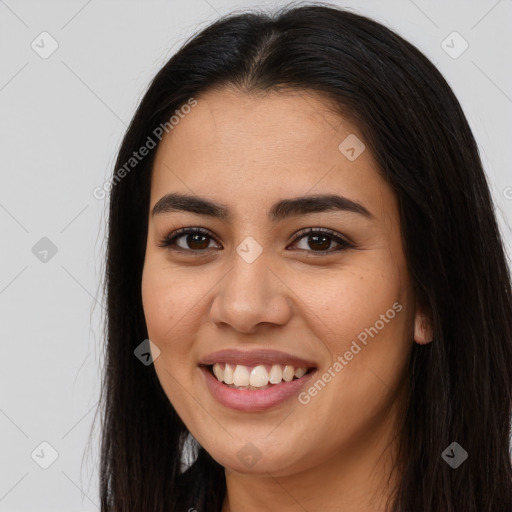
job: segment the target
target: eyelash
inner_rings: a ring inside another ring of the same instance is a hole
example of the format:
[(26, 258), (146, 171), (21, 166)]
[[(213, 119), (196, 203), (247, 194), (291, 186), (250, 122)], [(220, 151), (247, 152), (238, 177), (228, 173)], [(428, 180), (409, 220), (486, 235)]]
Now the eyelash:
[[(319, 251), (321, 250), (310, 250), (300, 249), (300, 250), (317, 255), (323, 255), (341, 251), (355, 247), (355, 245), (328, 228), (306, 228), (299, 231), (292, 242), (292, 244), (309, 235), (314, 234), (319, 234), (326, 235), (341, 246), (340, 248), (333, 250)], [(185, 235), (192, 234), (201, 234), (215, 240), (211, 233), (207, 229), (198, 227), (190, 227), (177, 229), (166, 236), (159, 242), (158, 246), (172, 250), (183, 252), (188, 252), (197, 253), (194, 255), (199, 255), (210, 249), (208, 248), (199, 250), (187, 249), (180, 247), (172, 248), (176, 240)]]

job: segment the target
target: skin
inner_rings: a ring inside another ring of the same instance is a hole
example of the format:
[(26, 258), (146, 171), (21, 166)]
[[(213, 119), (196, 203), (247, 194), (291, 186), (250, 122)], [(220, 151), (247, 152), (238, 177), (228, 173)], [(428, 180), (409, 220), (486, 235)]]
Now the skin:
[[(227, 492), (222, 512), (283, 511), (385, 511), (385, 498), (393, 491), (397, 481), (394, 474), (386, 487), (395, 455), (397, 419), (403, 401), (405, 369), (413, 343), (429, 343), (432, 334), (421, 307), (416, 302), (402, 245), (396, 196), (381, 176), (368, 148), (351, 162), (337, 147), (350, 133), (365, 141), (357, 127), (331, 111), (325, 99), (310, 92), (274, 92), (261, 97), (223, 88), (197, 97), (198, 103), (159, 144), (152, 175), (150, 209), (167, 193), (178, 192), (204, 197), (225, 204), (234, 216), (230, 222), (189, 212), (170, 212), (149, 217), (147, 245), (142, 282), (142, 296), (149, 337), (161, 352), (153, 364), (164, 391), (195, 439), (226, 469)], [(337, 356), (345, 354), (359, 334), (374, 324), (397, 302), (403, 307), (306, 405), (295, 397), (272, 409), (252, 413), (231, 410), (218, 403), (209, 392), (197, 363), (207, 354), (225, 348), (275, 348), (315, 362), (320, 376), (332, 368)], [(292, 217), (273, 224), (266, 216), (272, 205), (280, 199), (325, 193), (342, 195), (365, 206), (373, 216), (372, 220), (354, 212), (326, 211)], [(332, 253), (340, 245), (328, 238), (318, 257), (311, 251), (318, 248), (307, 235), (295, 241), (295, 233), (307, 227), (330, 229), (350, 239), (356, 247)], [(158, 244), (168, 234), (181, 227), (204, 227), (213, 235), (195, 246), (185, 234), (175, 242), (185, 249), (181, 252)], [(260, 244), (263, 253), (249, 264), (235, 252), (238, 245), (249, 235)], [(262, 457), (250, 468), (236, 454), (250, 442)]]

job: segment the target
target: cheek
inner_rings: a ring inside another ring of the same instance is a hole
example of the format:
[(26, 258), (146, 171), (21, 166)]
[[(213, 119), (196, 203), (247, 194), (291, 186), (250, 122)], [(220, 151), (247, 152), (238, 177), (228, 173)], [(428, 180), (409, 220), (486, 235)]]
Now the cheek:
[(410, 303), (410, 290), (403, 286), (406, 281), (405, 267), (400, 267), (390, 258), (386, 259), (381, 257), (369, 258), (366, 265), (352, 265), (344, 271), (338, 269), (333, 273), (317, 274), (314, 280), (306, 279), (297, 280), (295, 290), (304, 303), (303, 318), (308, 318), (310, 331), (315, 335), (317, 345), (322, 344), (331, 361), (327, 365), (332, 370), (324, 378), (329, 379), (328, 392), (322, 391), (324, 402), (337, 411), (341, 399), (347, 410), (358, 411), (362, 402), (368, 404), (368, 412), (379, 409), (390, 400), (403, 374), (412, 345), (412, 320), (414, 313)]
[(141, 286), (142, 302), (149, 338), (159, 344), (162, 340), (162, 334), (172, 326), (173, 322), (173, 317), (176, 313), (175, 306), (171, 301), (171, 297), (166, 286), (162, 286), (159, 272), (155, 271), (154, 267), (146, 264), (143, 273)]
[(144, 268), (141, 285), (142, 301), (149, 339), (160, 349), (160, 356), (154, 360), (155, 371), (165, 393), (182, 418), (187, 418), (188, 422), (194, 416), (183, 390), (188, 388), (194, 370), (190, 364), (194, 343), (194, 329), (197, 330), (198, 320), (195, 315), (198, 299), (194, 294), (189, 281), (177, 279), (176, 272), (172, 273), (165, 266), (153, 264), (149, 261)]
[(402, 280), (397, 270), (390, 271), (376, 265), (354, 266), (345, 270), (335, 269), (331, 272), (317, 273), (313, 276), (302, 276), (294, 281), (294, 290), (304, 307), (303, 318), (309, 318), (312, 323), (311, 328), (317, 332), (319, 338), (327, 341), (334, 349), (338, 344), (341, 351), (347, 340), (351, 340), (366, 328), (370, 327), (391, 309), (389, 316), (394, 317), (390, 324), (399, 325), (393, 320), (406, 316), (398, 314), (392, 309), (395, 302), (399, 302), (404, 308), (407, 297), (401, 284)]
[(181, 352), (186, 352), (187, 339), (192, 344), (190, 328), (198, 323), (195, 315), (196, 307), (200, 300), (200, 293), (195, 291), (189, 280), (180, 280), (176, 272), (172, 272), (164, 267), (150, 263), (145, 265), (142, 278), (141, 288), (143, 308), (149, 337), (160, 349), (164, 356), (172, 350), (174, 356), (173, 361), (180, 357)]

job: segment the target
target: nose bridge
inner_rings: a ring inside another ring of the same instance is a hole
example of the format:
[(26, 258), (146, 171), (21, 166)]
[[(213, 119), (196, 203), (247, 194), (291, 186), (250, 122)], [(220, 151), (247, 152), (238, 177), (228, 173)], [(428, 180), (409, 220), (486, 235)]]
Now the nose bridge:
[(257, 241), (248, 236), (243, 242), (239, 244), (232, 256), (231, 269), (219, 284), (211, 309), (212, 320), (217, 323), (226, 323), (241, 331), (251, 331), (257, 324), (264, 323), (284, 324), (289, 317), (290, 311), (285, 289), (270, 268), (271, 262), (268, 254)]
[(254, 242), (248, 241), (244, 241), (237, 247), (232, 259), (232, 268), (224, 283), (224, 295), (227, 299), (229, 296), (238, 303), (239, 307), (242, 308), (244, 303), (254, 311), (260, 309), (265, 302), (269, 299), (268, 295), (272, 288), (269, 278), (270, 271), (268, 267), (269, 263), (268, 254), (264, 253), (262, 246), (256, 247)]

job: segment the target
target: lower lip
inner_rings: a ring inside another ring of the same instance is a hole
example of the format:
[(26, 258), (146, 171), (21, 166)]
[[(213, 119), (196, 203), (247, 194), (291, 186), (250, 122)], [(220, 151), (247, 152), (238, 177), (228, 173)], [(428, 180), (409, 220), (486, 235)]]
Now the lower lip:
[(210, 392), (219, 403), (232, 409), (248, 412), (255, 412), (265, 410), (279, 405), (299, 393), (316, 372), (316, 369), (298, 379), (272, 386), (263, 390), (247, 390), (231, 388), (217, 380), (207, 367), (199, 366), (205, 376), (207, 385)]

